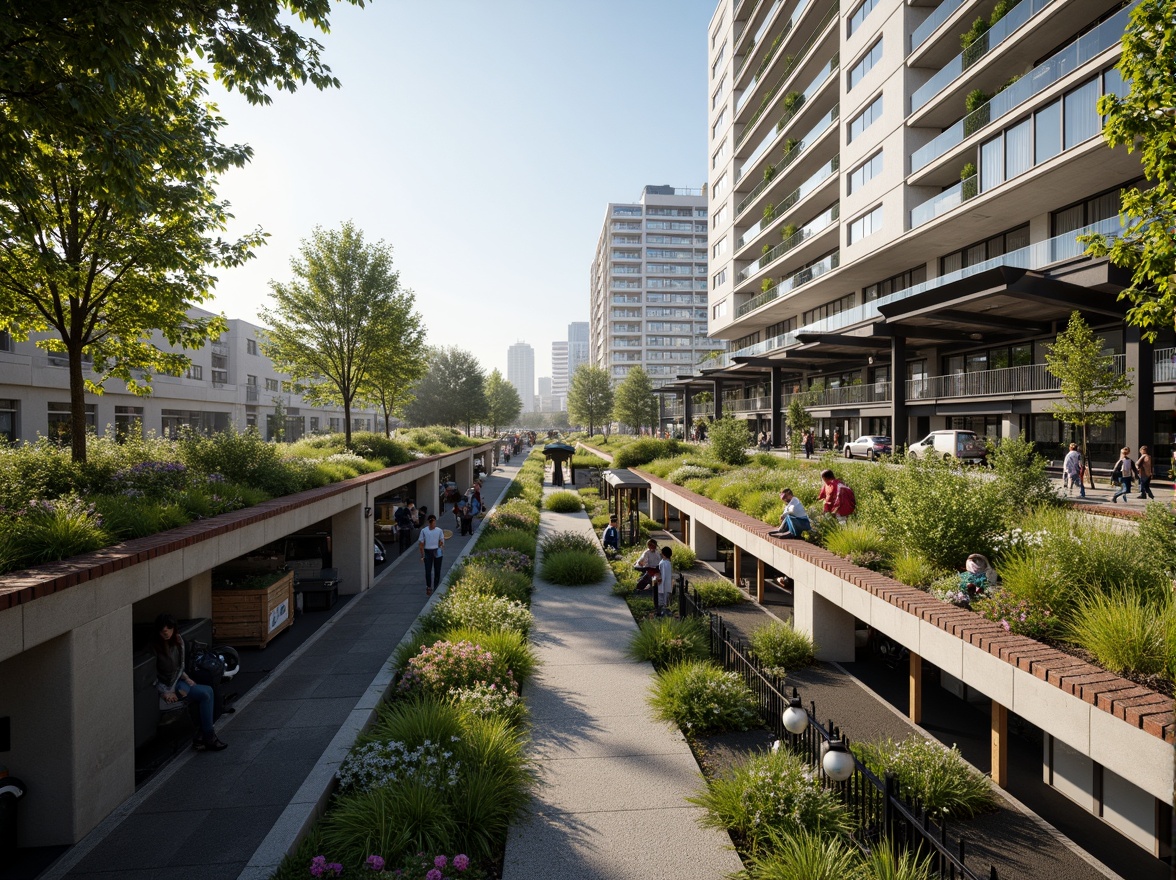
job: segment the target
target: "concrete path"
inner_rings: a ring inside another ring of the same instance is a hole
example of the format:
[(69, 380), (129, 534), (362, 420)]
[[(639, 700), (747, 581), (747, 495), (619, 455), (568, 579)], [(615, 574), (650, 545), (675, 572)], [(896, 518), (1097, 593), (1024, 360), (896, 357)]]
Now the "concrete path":
[[(531, 640), (542, 665), (524, 693), (532, 714), (532, 752), (543, 776), (529, 817), (512, 828), (507, 844), (503, 880), (557, 877), (561, 880), (620, 880), (693, 877), (720, 878), (742, 869), (727, 833), (698, 826), (702, 811), (685, 800), (705, 784), (692, 753), (678, 729), (655, 720), (645, 699), (655, 676), (650, 663), (632, 661), (625, 652), (636, 626), (626, 604), (611, 593), (612, 575), (592, 586), (560, 587), (536, 578), (531, 610), (536, 618)], [(572, 530), (595, 537), (587, 515), (542, 512), (540, 535)]]
[[(82, 841), (68, 851), (38, 879), (117, 880), (227, 880), (268, 877), (326, 797), (334, 770), (391, 680), (388, 660), (427, 604), (423, 571), (415, 548), (411, 548), (381, 573), (371, 589), (355, 597), (236, 704), (237, 712), (219, 720), (217, 734), (231, 746), (219, 754), (184, 751)], [(482, 491), (489, 502), (502, 496), (525, 457), (485, 478)], [(454, 536), (447, 540), (443, 571), (445, 575), (477, 536)], [(452, 529), (452, 518), (447, 511), (441, 525)]]

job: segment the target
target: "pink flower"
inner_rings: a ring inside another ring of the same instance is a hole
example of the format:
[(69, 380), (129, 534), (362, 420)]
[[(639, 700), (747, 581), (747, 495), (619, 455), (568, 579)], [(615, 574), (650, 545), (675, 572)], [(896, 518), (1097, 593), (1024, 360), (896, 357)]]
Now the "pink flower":
[(454, 857), (453, 864), (458, 871), (464, 871), (469, 867), (470, 859), (464, 854), (459, 854)]
[(444, 855), (438, 855), (434, 860), (434, 864), (436, 868), (440, 869), (444, 869), (448, 864), (448, 858)]
[(436, 868), (432, 868), (426, 875), (426, 880), (443, 880), (443, 876), (441, 871)]

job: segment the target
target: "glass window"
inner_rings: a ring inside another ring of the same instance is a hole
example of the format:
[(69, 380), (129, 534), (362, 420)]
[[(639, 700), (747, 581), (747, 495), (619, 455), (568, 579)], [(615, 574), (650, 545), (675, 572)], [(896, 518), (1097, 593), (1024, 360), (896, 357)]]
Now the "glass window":
[(1009, 366), (1009, 352), (1007, 348), (1002, 348), (988, 352), (988, 363), (989, 369), (1002, 369)]
[[(48, 426), (48, 437), (51, 441), (60, 445), (68, 445), (72, 436), (71, 423), (71, 407), (69, 402), (49, 402), (47, 406)], [(96, 412), (96, 404), (85, 404), (85, 422), (87, 430), (96, 430), (97, 421)]]
[(848, 233), (848, 243), (852, 244), (878, 231), (881, 227), (882, 215), (881, 206), (878, 206), (850, 222)]
[(192, 364), (187, 369), (186, 374), (189, 379), (202, 380), (203, 370), (202, 365)]
[(720, 132), (724, 129), (726, 122), (726, 109), (725, 107), (712, 127), (712, 140), (717, 139)]
[(1082, 228), (1085, 224), (1085, 204), (1080, 204), (1070, 208), (1055, 212), (1053, 216), (1052, 236), (1058, 236)]
[(880, 37), (851, 69), (848, 75), (848, 89), (852, 90), (876, 64), (882, 58), (882, 41)]
[(949, 274), (958, 271), (963, 268), (963, 251), (958, 251), (951, 254), (947, 255), (941, 259), (941, 274)]
[(882, 95), (880, 95), (849, 123), (848, 141), (852, 141), (881, 116), (883, 107)]
[(6, 438), (9, 443), (15, 444), (17, 440), (17, 425), (18, 401), (14, 399), (2, 399), (0, 403), (0, 437)]
[(1005, 179), (1011, 179), (1028, 170), (1032, 165), (1032, 119), (1027, 120), (1009, 129), (1004, 133), (1005, 149)]
[(1033, 364), (1033, 348), (1031, 343), (1015, 345), (1011, 347), (1011, 365), (1016, 366), (1024, 366)]
[(1103, 94), (1113, 94), (1121, 98), (1126, 97), (1129, 90), (1129, 85), (1125, 83), (1120, 73), (1117, 68), (1111, 68), (1103, 73)]
[(1061, 101), (1055, 101), (1040, 110), (1035, 115), (1035, 164), (1039, 164), (1058, 154), (1061, 150)]
[(998, 136), (982, 144), (980, 151), (980, 191), (987, 191), (1004, 181), (1004, 148), (1002, 136)]
[(247, 339), (247, 353), (250, 355), (258, 355), (258, 345), (256, 339)]
[(870, 13), (878, 4), (879, 0), (863, 0), (851, 14), (848, 21), (848, 35), (852, 35), (864, 21)]
[(1010, 253), (1028, 247), (1030, 243), (1029, 228), (1028, 223), (1005, 234), (1005, 252)]
[(882, 168), (882, 151), (880, 150), (860, 165), (851, 171), (848, 178), (848, 192), (852, 193), (859, 189), (881, 172)]
[(1098, 94), (1098, 81), (1093, 79), (1065, 95), (1064, 106), (1065, 127), (1064, 131), (1065, 147), (1070, 148), (1098, 134), (1100, 129), (1100, 122), (1096, 109)]

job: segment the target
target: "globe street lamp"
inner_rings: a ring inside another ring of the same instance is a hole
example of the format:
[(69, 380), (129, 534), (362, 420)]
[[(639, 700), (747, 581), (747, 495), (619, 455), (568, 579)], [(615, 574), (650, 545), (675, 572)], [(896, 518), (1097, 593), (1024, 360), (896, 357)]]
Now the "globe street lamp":
[(794, 686), (789, 705), (782, 714), (782, 722), (785, 729), (793, 735), (798, 735), (804, 732), (809, 722), (808, 714), (802, 706), (797, 689)]
[(835, 735), (828, 743), (827, 748), (822, 759), (822, 767), (826, 775), (831, 779), (837, 782), (844, 782), (853, 774), (855, 767), (854, 759), (842, 738)]

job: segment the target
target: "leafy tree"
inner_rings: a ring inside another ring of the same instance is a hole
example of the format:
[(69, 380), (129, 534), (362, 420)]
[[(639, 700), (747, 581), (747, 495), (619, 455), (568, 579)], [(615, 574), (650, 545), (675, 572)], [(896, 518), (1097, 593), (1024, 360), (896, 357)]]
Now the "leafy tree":
[(1159, 330), (1176, 326), (1176, 203), (1176, 33), (1171, 0), (1142, 0), (1133, 11), (1122, 41), (1123, 51), (1117, 67), (1131, 88), (1124, 98), (1109, 93), (1099, 99), (1097, 111), (1107, 119), (1102, 133), (1109, 146), (1124, 145), (1129, 152), (1140, 149), (1146, 184), (1123, 189), (1120, 216), (1123, 231), (1112, 243), (1100, 234), (1080, 237), (1088, 246), (1087, 253), (1094, 257), (1108, 256), (1112, 264), (1132, 271), (1132, 285), (1121, 294), (1133, 304), (1127, 315), (1128, 322), (1142, 329), (1149, 340), (1154, 340)]
[(631, 369), (626, 377), (617, 387), (614, 394), (613, 417), (616, 421), (629, 426), (638, 434), (643, 426), (656, 427), (659, 413), (658, 400), (654, 394), (652, 380), (642, 367), (636, 366)]
[[(330, 5), (324, 0), (39, 0), (9, 3), (0, 17), (0, 181), (13, 186), (22, 175), (8, 176), (43, 148), (25, 134), (36, 131), (40, 138), (87, 141), (89, 162), (104, 169), (108, 201), (139, 200), (142, 186), (150, 186), (157, 170), (151, 159), (174, 141), (169, 125), (146, 125), (126, 112), (128, 101), (141, 101), (146, 107), (163, 108), (173, 105), (177, 72), (192, 55), (201, 57), (218, 80), (229, 89), (241, 92), (251, 103), (269, 103), (268, 85), (291, 92), (308, 81), (318, 89), (340, 85), (320, 59), (321, 44), (301, 34), (292, 21), (328, 32)], [(361, 7), (364, 0), (346, 0)]]
[(309, 239), (302, 242), (300, 256), (291, 260), (292, 282), (270, 281), (273, 308), (263, 308), (260, 313), (269, 326), (262, 347), (279, 371), (289, 374), (304, 397), (312, 403), (343, 405), (345, 446), (351, 448), (352, 407), (364, 387), (371, 381), (373, 368), (382, 357), (402, 346), (411, 349), (421, 344), (420, 318), (413, 311), (414, 294), (400, 287), (399, 274), (393, 270), (391, 249), (383, 243), (366, 244), (361, 230), (348, 221), (336, 231), (316, 227)]
[[(107, 378), (122, 379), (132, 393), (149, 394), (154, 371), (178, 374), (191, 362), (186, 355), (159, 345), (195, 349), (225, 329), (222, 318), (196, 315), (192, 308), (209, 297), (214, 280), (211, 268), (240, 265), (262, 239), (257, 232), (230, 243), (218, 237), (230, 216), (213, 191), (220, 172), (246, 164), (248, 148), (222, 145), (216, 137), (224, 122), (204, 100), (207, 78), (186, 65), (178, 65), (162, 102), (155, 106), (131, 90), (116, 103), (121, 122), (138, 130), (166, 132), (166, 138), (144, 137), (135, 141), (136, 159), (153, 172), (138, 181), (133, 199), (122, 198), (112, 186), (110, 170), (85, 134), (30, 127), (22, 134), (29, 149), (9, 153), (0, 175), (0, 328), (23, 340), (35, 333), (53, 334), (36, 345), (67, 354), (70, 388), (72, 457), (77, 463), (86, 459), (85, 392), (100, 393)], [(83, 373), (83, 355), (92, 358), (92, 376)]]
[(595, 427), (608, 418), (613, 408), (613, 392), (608, 374), (603, 368), (582, 365), (574, 372), (569, 389), (567, 405), (570, 418), (579, 423), (588, 423), (590, 435), (595, 433)]
[(272, 399), (274, 411), (271, 417), (270, 428), (270, 439), (280, 443), (285, 440), (287, 420), (287, 411), (284, 398), (280, 395), (274, 395)]
[(804, 431), (814, 426), (814, 421), (807, 408), (811, 400), (807, 393), (798, 393), (793, 395), (789, 402), (786, 413), (786, 420), (790, 438), (791, 449), (795, 455), (803, 443), (802, 436)]
[(512, 423), (518, 418), (522, 410), (522, 402), (516, 388), (502, 376), (499, 370), (495, 368), (486, 379), (485, 392), (487, 403), (487, 416), (493, 432), (497, 433), (499, 427)]
[(406, 409), (406, 418), (413, 424), (422, 426), (436, 424), (454, 426), (465, 423), (467, 435), (472, 423), (485, 415), (487, 410), (484, 371), (474, 355), (456, 347), (429, 349), (427, 371), (414, 388), (415, 399)]
[(385, 436), (390, 439), (392, 435), (391, 421), (394, 416), (402, 413), (413, 398), (413, 386), (424, 374), (427, 367), (425, 359), (424, 329), (419, 314), (414, 312), (406, 315), (406, 325), (399, 340), (390, 340), (390, 345), (373, 362), (360, 393), (362, 397), (378, 406), (384, 416)]
[(1076, 310), (1071, 316), (1066, 328), (1048, 348), (1045, 358), (1048, 372), (1060, 381), (1062, 401), (1050, 405), (1048, 409), (1057, 420), (1080, 426), (1082, 454), (1092, 489), (1094, 484), (1087, 451), (1087, 426), (1108, 426), (1115, 416), (1104, 408), (1131, 392), (1132, 382), (1129, 376), (1115, 372), (1112, 356), (1103, 354), (1104, 340), (1096, 337)]
[(708, 439), (711, 452), (718, 461), (733, 465), (741, 465), (747, 461), (746, 450), (752, 443), (752, 438), (746, 421), (732, 416), (725, 416), (712, 422), (709, 429)]

